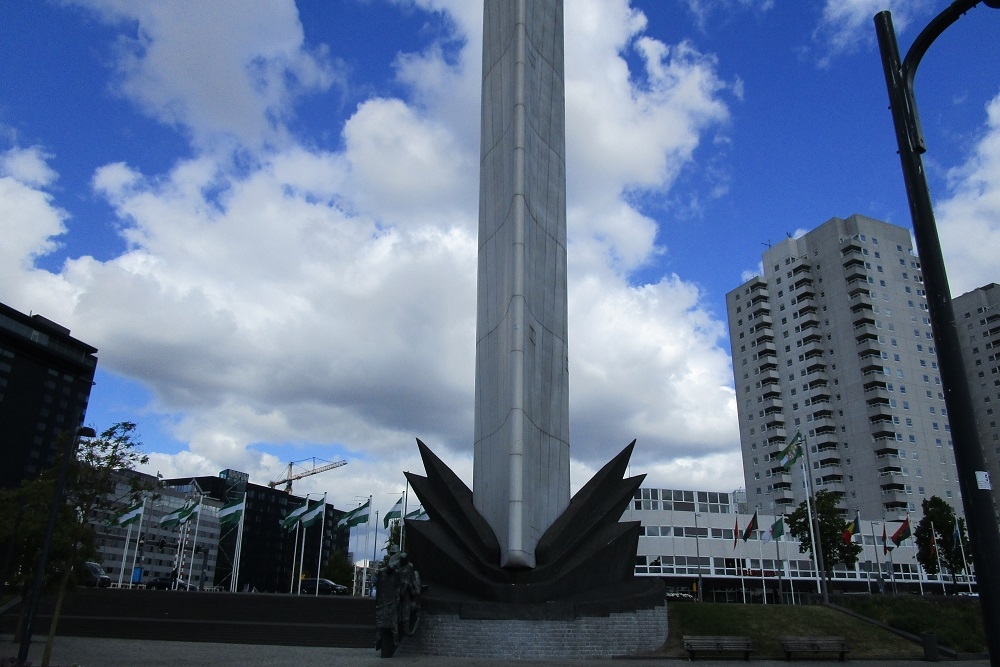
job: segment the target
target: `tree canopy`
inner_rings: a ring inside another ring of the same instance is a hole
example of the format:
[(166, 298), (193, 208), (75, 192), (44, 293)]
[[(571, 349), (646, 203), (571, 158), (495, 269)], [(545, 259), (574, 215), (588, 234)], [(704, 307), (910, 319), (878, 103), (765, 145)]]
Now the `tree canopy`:
[(937, 496), (932, 496), (922, 501), (923, 515), (914, 532), (914, 537), (917, 547), (917, 559), (926, 572), (933, 575), (939, 572), (939, 556), (941, 566), (953, 574), (966, 570), (962, 552), (963, 546), (968, 550), (964, 519), (956, 517), (954, 510), (945, 500)]
[[(864, 547), (852, 541), (845, 542), (843, 538), (845, 527), (849, 522), (844, 518), (838, 506), (838, 496), (825, 490), (820, 490), (813, 496), (812, 510), (816, 517), (819, 527), (819, 540), (822, 550), (826, 574), (831, 575), (835, 566), (841, 564), (848, 568), (853, 568)], [(807, 503), (803, 502), (787, 516), (789, 533), (800, 541), (800, 553), (813, 552), (812, 537), (810, 531)]]

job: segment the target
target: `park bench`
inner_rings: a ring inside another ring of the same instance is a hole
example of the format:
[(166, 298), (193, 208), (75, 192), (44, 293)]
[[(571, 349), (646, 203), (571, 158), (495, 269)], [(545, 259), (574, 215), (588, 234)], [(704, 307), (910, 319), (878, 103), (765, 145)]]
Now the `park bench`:
[(694, 660), (697, 652), (722, 653), (742, 653), (744, 660), (749, 660), (752, 649), (752, 642), (749, 637), (737, 636), (687, 636), (683, 637), (684, 647), (688, 652), (690, 660)]
[(837, 653), (840, 661), (844, 661), (846, 655), (850, 650), (844, 638), (835, 636), (811, 636), (787, 637), (779, 637), (786, 659), (791, 661), (792, 653), (809, 653), (813, 654), (822, 653)]

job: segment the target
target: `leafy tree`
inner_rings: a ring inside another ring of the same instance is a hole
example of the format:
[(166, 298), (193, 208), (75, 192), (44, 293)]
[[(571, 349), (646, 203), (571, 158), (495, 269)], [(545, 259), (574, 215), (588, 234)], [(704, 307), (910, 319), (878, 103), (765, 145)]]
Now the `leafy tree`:
[(354, 573), (354, 567), (347, 554), (338, 550), (332, 551), (321, 576), (335, 582), (346, 586), (351, 587)]
[[(853, 568), (862, 549), (862, 545), (852, 542), (845, 543), (842, 536), (847, 523), (838, 507), (838, 496), (825, 490), (820, 490), (813, 496), (812, 509), (817, 519), (820, 543), (827, 576), (831, 576), (835, 565), (842, 564), (848, 568)], [(789, 533), (800, 542), (800, 553), (813, 552), (809, 523), (808, 509), (804, 501), (788, 517)]]
[(936, 495), (922, 501), (923, 517), (918, 524), (914, 532), (914, 538), (917, 545), (917, 559), (928, 574), (937, 574), (939, 570), (938, 557), (945, 568), (953, 575), (966, 569), (962, 556), (963, 543), (967, 545), (964, 519), (957, 518), (959, 541), (955, 536), (956, 517), (954, 510), (946, 501)]

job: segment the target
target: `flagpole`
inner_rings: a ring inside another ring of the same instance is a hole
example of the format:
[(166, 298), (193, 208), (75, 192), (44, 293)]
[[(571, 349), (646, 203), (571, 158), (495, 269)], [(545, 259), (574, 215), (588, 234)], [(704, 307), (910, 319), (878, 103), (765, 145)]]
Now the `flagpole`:
[(807, 487), (807, 495), (806, 500), (809, 523), (809, 528), (810, 540), (813, 547), (811, 550), (813, 563), (816, 569), (817, 579), (817, 592), (823, 594), (823, 587), (821, 584), (821, 576), (818, 555), (821, 549), (817, 542), (815, 533), (812, 509), (811, 505), (812, 489), (811, 474), (808, 465), (808, 446), (805, 442), (805, 438), (803, 436), (803, 447), (805, 454), (805, 459), (801, 464)]
[(936, 539), (936, 531), (932, 520), (930, 523), (932, 534), (932, 544), (934, 548), (938, 570), (938, 575), (941, 583), (943, 595), (947, 595), (944, 578), (944, 575), (941, 562), (939, 546)]
[(237, 530), (236, 546), (234, 550), (234, 560), (231, 575), (231, 592), (238, 591), (238, 584), (240, 564), (242, 553), (242, 540), (245, 520), (247, 512), (247, 494), (245, 491), (243, 502), (243, 509), (241, 513), (240, 520)]
[(874, 529), (874, 523), (870, 521), (870, 526), (873, 539), (875, 556), (879, 580), (879, 591), (880, 593), (884, 592), (884, 588), (882, 584), (882, 575), (881, 564), (879, 560), (877, 538)]
[(129, 522), (128, 529), (123, 548), (121, 568), (120, 570), (118, 582), (118, 587), (121, 588), (127, 553), (132, 530), (132, 524)]
[[(371, 508), (369, 504), (369, 510), (368, 521), (366, 524), (366, 539), (364, 556), (367, 556), (368, 546), (371, 524), (370, 518), (371, 516), (370, 512)], [(365, 596), (368, 567), (367, 562), (364, 567), (361, 585), (361, 592), (363, 598)], [(370, 503), (373, 497), (370, 495), (367, 501)], [(377, 510), (376, 512), (376, 525), (377, 523)]]
[[(321, 531), (320, 531), (318, 552), (317, 557), (317, 567), (316, 574), (317, 580), (320, 576), (321, 563), (325, 534), (325, 525), (326, 503), (327, 494), (325, 491), (324, 494), (322, 504)], [(318, 597), (319, 591), (319, 585), (317, 581), (315, 596)]]
[(973, 591), (969, 569), (969, 564), (966, 558), (964, 547), (964, 543), (960, 529), (960, 526), (958, 522), (958, 518), (956, 515), (955, 522), (955, 535), (957, 536), (961, 552), (963, 563), (963, 575), (965, 578), (971, 595)]
[(403, 506), (403, 510), (400, 519), (400, 542), (399, 551), (404, 552), (405, 524), (405, 519), (407, 512), (409, 482), (407, 478), (405, 489), (404, 487)]
[(764, 571), (763, 560), (763, 542), (760, 540), (758, 540), (759, 547), (760, 565), (761, 576), (762, 584), (762, 593), (763, 603), (766, 607), (767, 602), (766, 599), (766, 580)]
[[(297, 583), (296, 596), (301, 594), (302, 573), (302, 568), (304, 560), (304, 554), (306, 538), (306, 530), (303, 525), (302, 527), (301, 514), (296, 525), (302, 528), (302, 537), (300, 546), (299, 567), (299, 573)], [(307, 509), (308, 507), (308, 499), (307, 501)]]
[(188, 583), (187, 581), (188, 590), (190, 590), (191, 580), (193, 573), (196, 558), (195, 557), (198, 540), (198, 535), (200, 527), (200, 518), (202, 513), (204, 496), (200, 496), (199, 500), (194, 535), (194, 539), (192, 544), (191, 561), (188, 573)]
[(130, 590), (132, 587), (136, 564), (141, 542), (143, 541), (142, 523), (145, 516), (145, 508), (147, 497), (143, 494), (142, 503), (142, 508), (140, 512), (140, 517), (138, 522), (139, 526), (139, 531), (133, 556), (132, 565), (129, 581), (129, 586)]

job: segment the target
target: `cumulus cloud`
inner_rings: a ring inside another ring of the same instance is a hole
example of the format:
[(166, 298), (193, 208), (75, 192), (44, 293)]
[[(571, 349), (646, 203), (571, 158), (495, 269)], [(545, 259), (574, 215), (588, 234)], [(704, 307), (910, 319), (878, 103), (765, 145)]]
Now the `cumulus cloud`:
[(915, 18), (924, 14), (931, 5), (930, 0), (825, 0), (820, 23), (814, 32), (813, 38), (820, 46), (822, 55), (819, 61), (820, 67), (827, 67), (832, 59), (842, 54), (851, 53), (865, 45), (875, 44), (873, 17), (884, 9), (891, 12), (895, 30), (902, 33)]
[(1000, 247), (1000, 94), (988, 104), (986, 111), (986, 125), (968, 160), (948, 173), (949, 191), (948, 196), (935, 207), (952, 294), (956, 296), (975, 288), (997, 281), (995, 248)]
[[(338, 507), (370, 493), (398, 498), (402, 469), (421, 470), (413, 440), (420, 436), (470, 481), (475, 335), (479, 59), (481, 19), (470, 3), (423, 0), (414, 6), (449, 17), (450, 34), (416, 53), (400, 54), (395, 68), (410, 97), (365, 99), (342, 127), (343, 147), (330, 153), (300, 145), (284, 128), (299, 96), (332, 84), (337, 66), (324, 48), (305, 44), (292, 3), (267, 2), (260, 17), (231, 2), (177, 7), (96, 0), (88, 4), (122, 27), (118, 86), (143, 112), (190, 135), (193, 155), (178, 158), (166, 174), (146, 174), (123, 161), (95, 166), (92, 189), (111, 206), (128, 245), (125, 252), (104, 262), (85, 256), (68, 261), (59, 274), (35, 270), (31, 264), (65, 229), (65, 218), (46, 189), (52, 178), (42, 152), (3, 180), (47, 222), (28, 231), (20, 245), (3, 249), (17, 263), (4, 299), (13, 304), (37, 304), (100, 349), (101, 367), (140, 383), (153, 396), (147, 410), (187, 446), (179, 454), (152, 453), (150, 467), (168, 476), (212, 474), (229, 467), (247, 470), (258, 483), (273, 477), (285, 462), (323, 450), (350, 460), (349, 467), (297, 482), (300, 493), (335, 487)], [(665, 44), (644, 35), (644, 18), (625, 4), (582, 0), (566, 16), (569, 219), (571, 409), (574, 470), (595, 471), (632, 438), (639, 438), (634, 467), (651, 471), (650, 484), (691, 488), (691, 467), (704, 466), (703, 487), (731, 490), (742, 482), (725, 326), (703, 307), (698, 289), (673, 275), (645, 285), (631, 284), (632, 273), (659, 252), (656, 223), (629, 203), (630, 192), (667, 192), (709, 132), (726, 124), (731, 86), (718, 77), (716, 60), (687, 43)], [(622, 54), (633, 48), (643, 71), (632, 72)], [(242, 156), (238, 167), (219, 147), (234, 145)], [(10, 212), (0, 215), (0, 225), (19, 226)]]

